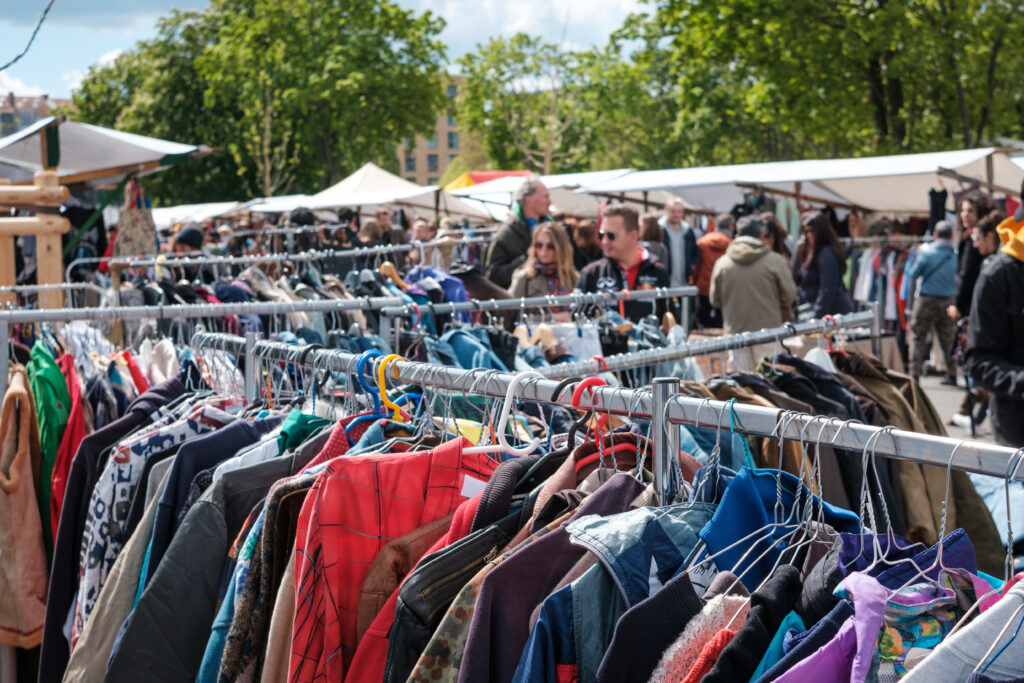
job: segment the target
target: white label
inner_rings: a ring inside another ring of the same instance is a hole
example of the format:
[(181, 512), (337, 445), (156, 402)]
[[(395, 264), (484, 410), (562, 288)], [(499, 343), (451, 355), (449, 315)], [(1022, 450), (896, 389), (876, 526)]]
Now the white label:
[(463, 477), (463, 481), (461, 489), (461, 496), (465, 498), (472, 498), (484, 490), (486, 486), (487, 482), (467, 475)]

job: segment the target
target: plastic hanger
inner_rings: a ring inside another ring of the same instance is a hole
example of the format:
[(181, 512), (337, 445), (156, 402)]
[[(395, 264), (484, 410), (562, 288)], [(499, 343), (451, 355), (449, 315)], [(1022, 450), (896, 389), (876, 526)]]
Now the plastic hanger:
[(505, 434), (511, 409), (520, 385), (524, 380), (532, 378), (544, 379), (542, 374), (532, 370), (527, 370), (513, 376), (509, 383), (495, 435), (498, 443), (490, 445), (466, 448), (462, 452), (468, 454), (501, 452), (520, 457), (531, 454), (538, 447), (540, 440), (536, 437), (526, 446), (519, 448), (514, 448), (507, 442)]

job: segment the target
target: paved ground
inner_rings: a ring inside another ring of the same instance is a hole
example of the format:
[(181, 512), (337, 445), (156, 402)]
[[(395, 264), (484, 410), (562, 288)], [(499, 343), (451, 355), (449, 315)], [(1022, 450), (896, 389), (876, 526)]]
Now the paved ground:
[[(941, 377), (935, 376), (928, 376), (921, 379), (920, 383), (942, 418), (950, 437), (957, 438), (971, 438), (969, 432), (954, 425), (950, 425), (949, 421), (952, 415), (957, 412), (964, 395), (963, 378), (960, 378), (961, 386), (957, 387), (944, 386), (940, 384)], [(987, 418), (981, 428), (978, 440), (995, 443), (991, 436)]]

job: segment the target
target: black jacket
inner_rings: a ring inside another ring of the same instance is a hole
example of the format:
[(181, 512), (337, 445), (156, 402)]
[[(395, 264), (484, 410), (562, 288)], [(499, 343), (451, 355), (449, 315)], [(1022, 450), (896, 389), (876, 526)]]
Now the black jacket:
[(962, 316), (968, 316), (972, 307), (973, 296), (984, 257), (980, 253), (974, 246), (972, 239), (968, 238), (961, 241), (959, 249), (960, 257), (960, 265), (958, 291), (956, 299), (956, 305)]
[(991, 415), (993, 434), (1001, 444), (1013, 447), (1024, 446), (1024, 263), (1005, 253), (1000, 252), (985, 262), (975, 287), (969, 321), (966, 368), (970, 376), (983, 388), (992, 392)]
[[(577, 284), (577, 289), (583, 292), (616, 292), (628, 289), (625, 273), (618, 265), (606, 258), (602, 258), (586, 267), (580, 275)], [(669, 272), (646, 254), (644, 260), (640, 262), (634, 289), (638, 290), (669, 287)], [(637, 323), (652, 312), (660, 319), (667, 309), (667, 299), (656, 300), (625, 301), (623, 307), (626, 317)]]
[(524, 262), (531, 244), (531, 229), (529, 224), (526, 220), (516, 216), (502, 227), (497, 233), (493, 241), (489, 244), (484, 261), (485, 265), (484, 274), (493, 282), (504, 289), (508, 289), (510, 285), (513, 271)]

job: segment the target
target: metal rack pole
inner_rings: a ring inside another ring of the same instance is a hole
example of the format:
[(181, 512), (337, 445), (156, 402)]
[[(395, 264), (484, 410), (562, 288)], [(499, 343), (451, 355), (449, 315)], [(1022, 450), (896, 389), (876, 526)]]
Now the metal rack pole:
[[(1005, 478), (1014, 449), (976, 441), (959, 442), (954, 439), (866, 425), (845, 424), (835, 419), (802, 414), (788, 421), (780, 431), (777, 424), (784, 412), (776, 408), (735, 404), (674, 394), (667, 402), (669, 421), (676, 424), (715, 428), (731, 410), (735, 431), (753, 436), (778, 437), (800, 440), (814, 434), (814, 443), (821, 431), (821, 443), (828, 443), (836, 448), (862, 452), (872, 435), (885, 431), (876, 441), (873, 453), (881, 456), (946, 467), (956, 451), (951, 465), (957, 469)], [(449, 391), (503, 398), (512, 378), (512, 374), (478, 370), (467, 370), (409, 361), (396, 361), (393, 366), (400, 381), (433, 387)], [(610, 387), (595, 387), (591, 404), (599, 411), (640, 419), (651, 419), (653, 415), (653, 398), (651, 393)], [(570, 398), (564, 395), (556, 400), (554, 394), (559, 384), (553, 380), (530, 379), (520, 386), (519, 400), (571, 406)], [(345, 373), (358, 356), (334, 350), (316, 350), (303, 355), (301, 363)], [(296, 347), (276, 342), (260, 341), (254, 347), (254, 357), (293, 363), (300, 362)], [(1024, 471), (1018, 470), (1012, 474), (1014, 480), (1024, 481)]]
[(673, 491), (671, 491), (672, 473), (671, 465), (678, 456), (680, 439), (679, 426), (666, 420), (668, 404), (672, 396), (678, 394), (680, 389), (680, 380), (676, 378), (654, 378), (652, 386), (652, 424), (651, 429), (655, 458), (654, 469), (654, 487), (661, 501), (671, 500)]
[(880, 359), (882, 355), (882, 332), (884, 327), (882, 317), (882, 308), (879, 302), (874, 301), (870, 303), (870, 309), (873, 315), (872, 326), (872, 352), (875, 357)]
[(245, 356), (243, 360), (244, 366), (244, 390), (246, 403), (249, 404), (256, 400), (257, 396), (257, 383), (256, 360), (254, 354), (255, 343), (259, 340), (260, 336), (257, 332), (250, 331), (245, 333)]
[(875, 315), (872, 311), (836, 316), (835, 321), (820, 319), (757, 331), (725, 336), (684, 345), (622, 354), (608, 357), (603, 360), (591, 360), (560, 364), (537, 370), (546, 377), (565, 377), (594, 374), (603, 371), (611, 371), (654, 364), (763, 344), (787, 337), (828, 332), (833, 330), (873, 324)]

